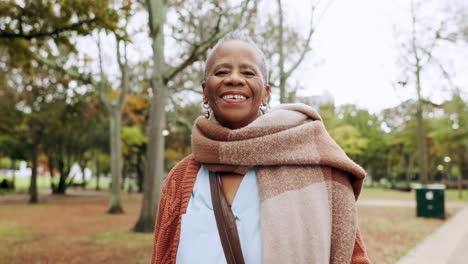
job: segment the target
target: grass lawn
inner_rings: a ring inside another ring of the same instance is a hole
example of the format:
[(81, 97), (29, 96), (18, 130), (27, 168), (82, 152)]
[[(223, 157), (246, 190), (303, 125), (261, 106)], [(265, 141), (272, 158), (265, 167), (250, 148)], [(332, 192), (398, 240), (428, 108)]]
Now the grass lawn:
[[(359, 199), (370, 200), (395, 200), (414, 201), (416, 196), (414, 189), (410, 192), (406, 192), (383, 188), (375, 187), (364, 187)], [(462, 199), (458, 199), (458, 191), (450, 189), (451, 190), (445, 190), (445, 200), (448, 202), (468, 202), (468, 190), (463, 190)], [(15, 185), (16, 187), (15, 193), (27, 193), (30, 181), (30, 177), (16, 177)], [(40, 176), (42, 177), (38, 177), (38, 188), (46, 189), (50, 189), (50, 177)], [(101, 190), (107, 190), (109, 186), (109, 178), (102, 177), (100, 183)], [(87, 189), (94, 190), (96, 185), (96, 179), (94, 178), (88, 182)], [(4, 178), (11, 180), (11, 177), (7, 177), (0, 175), (0, 181)], [(0, 195), (8, 192), (0, 189)], [(132, 183), (134, 191), (137, 189), (136, 184)], [(129, 182), (127, 180), (125, 190), (127, 190)]]
[(79, 197), (75, 196), (53, 197), (41, 197), (42, 204), (37, 205), (29, 205), (22, 201), (0, 202), (0, 263), (114, 263), (118, 264), (137, 263), (148, 263), (150, 259), (153, 235), (129, 232), (138, 219), (141, 202), (141, 198), (135, 194), (131, 196), (125, 196), (123, 200), (123, 206), (126, 213), (119, 215), (110, 215), (105, 213), (108, 207), (108, 200), (106, 196), (94, 197)]
[[(410, 192), (406, 192), (389, 189), (379, 188), (374, 188), (364, 187), (361, 194), (360, 199), (369, 200), (398, 200), (413, 201), (417, 198), (414, 190)], [(462, 195), (461, 201), (458, 197), (458, 191), (450, 189), (451, 190), (445, 190), (445, 200), (448, 202), (468, 202), (468, 190), (463, 190)]]
[[(447, 220), (420, 218), (415, 217), (415, 207), (391, 207), (369, 206), (358, 206), (359, 219), (359, 223), (363, 239), (367, 249), (369, 256), (373, 263), (385, 264), (386, 263), (394, 263), (409, 251)], [(460, 208), (447, 208), (447, 218), (451, 218)]]
[[(29, 187), (30, 183), (30, 177), (22, 177), (16, 176), (15, 179), (15, 187), (21, 189), (26, 189)], [(40, 176), (42, 177), (37, 177), (37, 183), (39, 188), (45, 188), (50, 187), (50, 177), (44, 177)], [(2, 174), (0, 174), (0, 181), (4, 179), (6, 179), (11, 181), (13, 177), (9, 176), (6, 176)]]
[[(0, 198), (0, 258), (3, 263), (123, 263), (148, 263), (151, 255), (152, 239), (152, 234), (140, 234), (130, 232), (138, 217), (141, 204), (141, 194), (124, 195), (123, 200), (123, 206), (126, 213), (121, 215), (109, 215), (105, 213), (108, 207), (108, 199), (107, 192), (102, 192), (96, 196), (80, 196), (76, 195), (58, 196), (49, 195), (40, 197), (41, 204), (28, 206), (26, 196), (21, 200), (8, 200)], [(373, 263), (393, 263), (442, 224), (444, 220), (416, 218), (414, 207), (390, 207), (358, 205), (361, 232), (369, 255)], [(395, 200), (395, 194), (391, 196), (392, 191), (387, 192), (367, 189), (362, 196), (383, 197), (390, 197)], [(447, 207), (448, 218), (459, 209)]]
[[(15, 177), (15, 193), (27, 193), (30, 183), (30, 177)], [(37, 185), (39, 189), (50, 189), (51, 183), (51, 178), (48, 176), (39, 176), (37, 179)], [(110, 177), (101, 177), (99, 185), (100, 189), (105, 190), (109, 189), (110, 185)], [(86, 189), (94, 190), (97, 185), (97, 178), (93, 178), (87, 182)], [(125, 183), (125, 189), (126, 191), (131, 184), (134, 190), (138, 189), (137, 188), (136, 183), (132, 183), (128, 178)], [(4, 179), (11, 180), (11, 176), (0, 175), (0, 182)], [(75, 179), (75, 183), (82, 183), (81, 179)], [(56, 175), (55, 182), (58, 185), (58, 178)], [(0, 190), (0, 194), (8, 192)]]

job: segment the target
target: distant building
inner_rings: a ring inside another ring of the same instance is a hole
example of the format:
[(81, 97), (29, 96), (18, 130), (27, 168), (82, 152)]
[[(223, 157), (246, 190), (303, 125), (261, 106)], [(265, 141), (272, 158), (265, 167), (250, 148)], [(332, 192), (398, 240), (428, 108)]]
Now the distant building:
[(328, 91), (324, 91), (321, 95), (308, 96), (304, 97), (297, 97), (297, 101), (308, 105), (316, 109), (321, 105), (328, 104), (334, 104), (334, 98), (332, 94)]

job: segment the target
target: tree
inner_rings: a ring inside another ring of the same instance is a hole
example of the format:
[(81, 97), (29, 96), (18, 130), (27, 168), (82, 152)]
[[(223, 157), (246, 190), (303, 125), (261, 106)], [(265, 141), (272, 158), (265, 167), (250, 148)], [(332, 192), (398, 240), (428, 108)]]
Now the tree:
[(135, 169), (138, 190), (139, 194), (143, 192), (144, 177), (145, 159), (147, 141), (147, 137), (144, 132), (147, 126), (148, 98), (147, 94), (131, 94), (127, 96), (127, 103), (126, 103), (123, 115), (123, 122), (124, 126), (122, 132), (123, 154), (125, 158), (124, 161), (124, 167)]
[(28, 153), (28, 159), (31, 163), (32, 173), (29, 191), (30, 195), (29, 203), (38, 203), (37, 176), (38, 160), (44, 138), (44, 131), (49, 121), (47, 109), (47, 95), (49, 87), (45, 85), (44, 79), (51, 83), (58, 80), (54, 78), (47, 78), (45, 72), (38, 69), (35, 76), (31, 78), (24, 77), (20, 78), (12, 78), (7, 86), (0, 90), (0, 100), (3, 102), (0, 105), (0, 115), (3, 119), (0, 123), (0, 133), (15, 138), (21, 142)]
[(120, 83), (118, 89), (113, 89), (112, 85), (108, 80), (103, 65), (100, 34), (98, 34), (99, 66), (99, 77), (97, 81), (91, 74), (86, 74), (74, 67), (65, 68), (62, 64), (58, 63), (53, 59), (41, 57), (36, 57), (40, 62), (67, 75), (85, 85), (91, 85), (98, 93), (102, 102), (104, 103), (110, 115), (110, 135), (111, 157), (112, 182), (110, 202), (108, 213), (124, 213), (121, 206), (120, 189), (122, 174), (121, 130), (122, 117), (122, 113), (125, 103), (126, 94), (129, 88), (130, 75), (127, 54), (127, 49), (128, 35), (126, 28), (129, 19), (132, 14), (132, 1), (124, 1), (122, 5), (108, 4), (114, 19), (121, 17), (124, 25), (113, 24), (113, 28), (109, 28), (116, 41), (116, 56), (120, 72)]
[(417, 125), (414, 110), (416, 103), (412, 100), (408, 100), (395, 107), (384, 109), (381, 114), (383, 123), (384, 123), (388, 130), (388, 147), (391, 149), (387, 152), (387, 165), (392, 171), (392, 184), (397, 186), (398, 176), (402, 176), (406, 183), (406, 188), (410, 188), (410, 182), (414, 172), (413, 170), (417, 145), (414, 139), (417, 138)]
[(7, 1), (0, 2), (0, 14), (3, 18), (0, 22), (0, 45), (7, 48), (9, 65), (13, 67), (25, 67), (29, 68), (33, 67), (32, 62), (42, 45), (47, 44), (49, 40), (52, 40), (56, 46), (67, 46), (73, 50), (74, 46), (70, 38), (75, 35), (87, 35), (96, 28), (114, 29), (117, 17), (114, 10), (108, 8), (111, 1), (107, 0), (94, 1), (90, 0), (63, 1), (59, 0), (42, 0), (40, 1)]
[(427, 136), (424, 118), (427, 104), (433, 104), (423, 94), (423, 85), (422, 78), (434, 65), (442, 70), (442, 75), (447, 74), (441, 63), (434, 56), (435, 52), (442, 40), (447, 39), (447, 25), (446, 21), (438, 21), (432, 18), (433, 17), (424, 20), (421, 14), (422, 1), (417, 3), (413, 0), (411, 3), (411, 32), (408, 33), (409, 37), (403, 45), (404, 50), (402, 54), (403, 73), (404, 77), (397, 82), (402, 86), (411, 85), (416, 93), (417, 102), (415, 115), (417, 123), (417, 130), (419, 179), (421, 183), (426, 184), (428, 181), (428, 155)]
[(191, 103), (184, 105), (173, 104), (173, 109), (167, 113), (167, 126), (169, 134), (166, 137), (167, 146), (166, 149), (165, 158), (166, 170), (168, 171), (179, 161), (191, 153), (191, 143), (192, 121), (198, 117), (202, 111), (201, 102), (197, 103)]
[(468, 120), (468, 105), (461, 97), (458, 93), (454, 93), (452, 99), (443, 103), (443, 107), (444, 115), (431, 120), (431, 129), (429, 136), (434, 142), (434, 148), (436, 152), (443, 154), (438, 156), (439, 164), (445, 159), (446, 166), (451, 162), (455, 163), (458, 168), (458, 180), (457, 187), (459, 191), (459, 198), (462, 198), (462, 185), (463, 175), (467, 173), (468, 169), (468, 161), (467, 157), (468, 147), (468, 124), (466, 120)]
[[(137, 175), (137, 181), (138, 191), (141, 192), (143, 191), (143, 174), (141, 165), (143, 162), (143, 155), (146, 148), (147, 137), (144, 134), (143, 130), (138, 126), (124, 126), (122, 129), (122, 140), (123, 146), (122, 150), (123, 156), (125, 160), (124, 168), (135, 168)], [(123, 171), (126, 172), (128, 169)]]
[[(115, 34), (117, 46), (116, 50), (119, 67), (121, 74), (120, 88), (118, 92), (118, 100), (113, 100), (108, 96), (109, 90), (108, 82), (104, 72), (101, 52), (100, 39), (98, 40), (99, 50), (99, 60), (101, 79), (99, 83), (95, 87), (99, 92), (101, 100), (103, 101), (110, 115), (110, 138), (112, 181), (110, 203), (108, 213), (123, 213), (123, 210), (121, 206), (121, 197), (120, 193), (122, 176), (122, 158), (121, 141), (122, 113), (124, 108), (126, 95), (129, 85), (129, 69), (126, 48), (126, 42), (119, 37), (116, 32)], [(121, 42), (123, 42), (123, 57), (121, 54)]]
[(302, 62), (306, 54), (311, 50), (310, 45), (311, 40), (312, 36), (315, 31), (314, 18), (313, 14), (315, 7), (313, 4), (311, 19), (310, 28), (299, 55), (295, 62), (293, 62), (289, 69), (285, 70), (285, 60), (286, 55), (284, 51), (285, 46), (285, 39), (284, 34), (286, 30), (283, 22), (284, 18), (283, 9), (282, 5), (281, 0), (277, 0), (278, 10), (278, 17), (279, 25), (278, 29), (277, 49), (279, 57), (278, 61), (279, 75), (280, 102), (281, 103), (286, 103), (288, 102), (287, 98), (286, 87), (287, 80), (291, 75), (298, 67)]
[[(46, 64), (50, 62), (50, 57), (41, 57), (42, 54), (55, 55), (55, 59), (60, 59), (60, 53), (65, 49), (67, 53), (75, 51), (75, 47), (71, 40), (74, 35), (86, 35), (96, 28), (114, 29), (116, 21), (116, 12), (109, 8), (110, 0), (96, 1), (87, 0), (73, 1), (43, 0), (45, 1), (25, 1), (17, 3), (13, 1), (0, 2), (0, 13), (3, 18), (0, 22), (0, 49), (5, 50), (7, 55), (2, 54), (5, 64), (12, 68), (17, 68), (21, 76), (11, 76), (10, 80), (14, 80), (22, 84), (23, 90), (20, 94), (26, 99), (19, 99), (19, 102), (24, 102), (15, 113), (21, 116), (24, 124), (14, 128), (22, 130), (16, 136), (23, 135), (25, 140), (31, 147), (32, 176), (31, 181), (31, 202), (37, 202), (37, 188), (36, 184), (37, 168), (37, 159), (43, 138), (43, 131), (47, 126), (48, 119), (43, 114), (40, 103), (47, 102), (47, 78), (42, 75), (40, 79), (43, 83), (34, 80), (39, 64)], [(35, 92), (30, 94), (23, 92), (33, 86)], [(15, 105), (11, 105), (10, 111), (16, 108)], [(50, 76), (56, 77), (52, 72)]]
[[(286, 16), (282, 1), (276, 0), (276, 12), (262, 14), (251, 18), (254, 21), (248, 25), (247, 29), (259, 45), (266, 56), (269, 65), (275, 65), (270, 70), (268, 78), (271, 88), (279, 88), (280, 100), (281, 103), (290, 103), (295, 101), (295, 93), (299, 87), (292, 87), (293, 84), (287, 82), (290, 78), (299, 67), (307, 56), (312, 50), (311, 46), (312, 38), (317, 28), (322, 17), (333, 2), (333, 0), (326, 2), (323, 8), (320, 1), (310, 1), (311, 9), (309, 26), (304, 36), (297, 27), (292, 26), (285, 22)], [(266, 5), (267, 1), (262, 2)], [(270, 2), (267, 3), (271, 6)]]
[(345, 123), (357, 127), (359, 132), (367, 141), (367, 145), (364, 152), (357, 159), (358, 163), (365, 168), (370, 176), (371, 177), (376, 180), (386, 176), (387, 172), (386, 169), (387, 162), (385, 154), (389, 144), (389, 138), (382, 128), (382, 119), (376, 114), (370, 113), (367, 109), (363, 109), (353, 105), (344, 105), (339, 108), (338, 115), (342, 117), (341, 120)]
[[(15, 170), (17, 169), (16, 165), (16, 161), (21, 160), (27, 160), (27, 154), (26, 156), (28, 145), (23, 141), (22, 141), (17, 137), (13, 135), (5, 133), (0, 130), (0, 157), (6, 157), (10, 159), (11, 163), (11, 168), (13, 173), (12, 181), (14, 186), (15, 182)], [(2, 98), (1, 94), (0, 98)]]
[[(97, 95), (91, 91), (84, 94), (75, 94), (71, 97), (67, 96), (68, 88), (65, 92), (56, 94), (54, 99), (46, 108), (50, 109), (48, 115), (50, 120), (45, 129), (47, 135), (44, 139), (43, 144), (43, 149), (47, 156), (52, 180), (52, 188), (54, 194), (65, 194), (67, 187), (73, 182), (74, 178), (68, 178), (73, 164), (78, 163), (83, 170), (91, 158), (90, 150), (96, 146), (96, 134), (99, 133), (100, 122), (102, 122), (102, 109)], [(57, 168), (59, 173), (59, 179), (58, 183), (54, 181), (54, 169)]]
[(243, 1), (239, 14), (235, 15), (232, 22), (222, 27), (221, 23), (221, 19), (229, 14), (229, 10), (222, 10), (217, 15), (217, 22), (214, 28), (210, 30), (209, 36), (196, 43), (190, 44), (186, 55), (182, 61), (173, 66), (167, 64), (165, 51), (164, 28), (166, 21), (166, 1), (162, 0), (147, 0), (146, 5), (149, 15), (149, 22), (150, 36), (152, 43), (153, 57), (153, 69), (151, 81), (152, 91), (153, 95), (151, 105), (149, 117), (149, 136), (145, 177), (144, 194), (140, 216), (133, 230), (137, 232), (153, 232), (156, 213), (158, 209), (156, 205), (160, 199), (160, 192), (164, 176), (164, 158), (165, 146), (164, 137), (162, 133), (165, 128), (166, 123), (165, 110), (170, 92), (168, 89), (168, 85), (171, 80), (205, 53), (214, 43), (236, 27), (247, 9), (250, 0)]

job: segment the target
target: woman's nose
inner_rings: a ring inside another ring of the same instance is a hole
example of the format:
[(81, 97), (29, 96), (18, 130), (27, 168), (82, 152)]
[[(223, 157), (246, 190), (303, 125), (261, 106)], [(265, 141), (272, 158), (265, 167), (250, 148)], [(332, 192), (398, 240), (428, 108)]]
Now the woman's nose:
[(245, 85), (245, 81), (240, 74), (236, 72), (232, 72), (224, 81), (226, 85), (238, 86), (242, 86)]

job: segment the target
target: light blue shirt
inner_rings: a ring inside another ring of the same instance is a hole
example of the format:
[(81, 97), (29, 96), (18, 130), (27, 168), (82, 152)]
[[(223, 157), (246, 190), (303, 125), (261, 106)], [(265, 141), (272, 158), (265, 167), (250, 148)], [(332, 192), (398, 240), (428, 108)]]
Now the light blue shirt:
[[(212, 264), (226, 263), (224, 254), (218, 232), (212, 205), (208, 170), (202, 166), (198, 172), (190, 200), (186, 212), (182, 217), (180, 240), (177, 255), (177, 264), (196, 263)], [(231, 209), (235, 217), (245, 263), (251, 264), (262, 263), (261, 233), (260, 226), (260, 202), (257, 177), (254, 169), (250, 169), (245, 175), (237, 191), (236, 195), (232, 204)]]

